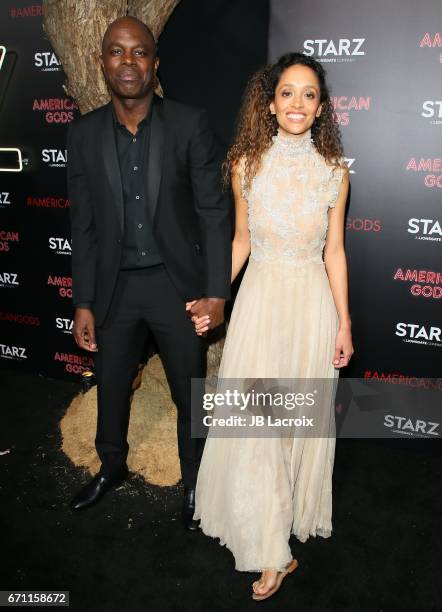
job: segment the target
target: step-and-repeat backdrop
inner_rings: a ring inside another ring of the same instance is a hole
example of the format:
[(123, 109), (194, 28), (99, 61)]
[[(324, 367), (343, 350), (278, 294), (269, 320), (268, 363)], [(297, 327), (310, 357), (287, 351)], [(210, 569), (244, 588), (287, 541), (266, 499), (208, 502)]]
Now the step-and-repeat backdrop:
[(352, 376), (383, 377), (397, 383), (415, 377), (439, 377), (441, 372), (442, 346), (442, 270), (441, 265), (442, 139), (442, 5), (439, 0), (379, 0), (327, 2), (323, 0), (272, 0), (269, 42), (269, 60), (273, 61), (287, 51), (300, 51), (321, 61), (327, 72), (337, 117), (340, 123), (351, 181), (351, 193), (346, 226), (346, 245), (349, 263), (351, 309), (355, 348), (354, 362), (350, 369)]
[(66, 79), (61, 66), (42, 30), (42, 3), (4, 0), (0, 4), (0, 169), (0, 188), (0, 362), (2, 366), (16, 367), (53, 376), (78, 376), (82, 369), (92, 365), (91, 357), (75, 348), (71, 333), (72, 319), (70, 258), (69, 204), (66, 193), (66, 127), (79, 113), (73, 101), (65, 96), (62, 85)]
[[(356, 352), (348, 375), (380, 378), (413, 384), (414, 377), (438, 377), (442, 355), (441, 318), (442, 274), (440, 269), (442, 169), (441, 135), (442, 131), (442, 7), (439, 0), (403, 0), (329, 3), (322, 0), (272, 0), (269, 51), (271, 61), (286, 51), (300, 50), (321, 60), (327, 69), (350, 168), (352, 185), (346, 235), (350, 275), (351, 304)], [(65, 78), (59, 62), (42, 31), (42, 4), (16, 0), (1, 0), (0, 13), (0, 366), (20, 368), (53, 376), (76, 376), (93, 365), (91, 356), (76, 349), (71, 333), (72, 321), (70, 260), (69, 205), (66, 194), (66, 128), (79, 112), (74, 103), (64, 95), (62, 85)]]

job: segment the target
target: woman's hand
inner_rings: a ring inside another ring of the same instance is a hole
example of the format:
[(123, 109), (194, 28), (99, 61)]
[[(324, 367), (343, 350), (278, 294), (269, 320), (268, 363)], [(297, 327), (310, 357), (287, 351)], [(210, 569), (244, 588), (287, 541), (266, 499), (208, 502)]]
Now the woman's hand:
[(210, 328), (210, 319), (209, 315), (205, 315), (201, 317), (193, 316), (191, 320), (194, 324), (195, 328), (195, 332), (200, 336), (206, 334), (207, 332)]
[[(204, 335), (209, 329), (210, 325), (210, 317), (207, 315), (199, 317), (195, 315), (190, 318), (194, 325), (196, 334), (200, 336)], [(197, 300), (194, 300), (186, 303), (186, 311), (189, 312), (194, 304), (196, 304)]]
[(338, 369), (344, 367), (348, 365), (350, 359), (354, 352), (352, 341), (352, 336), (350, 328), (339, 328), (336, 339), (335, 352), (333, 359), (333, 363), (334, 367)]

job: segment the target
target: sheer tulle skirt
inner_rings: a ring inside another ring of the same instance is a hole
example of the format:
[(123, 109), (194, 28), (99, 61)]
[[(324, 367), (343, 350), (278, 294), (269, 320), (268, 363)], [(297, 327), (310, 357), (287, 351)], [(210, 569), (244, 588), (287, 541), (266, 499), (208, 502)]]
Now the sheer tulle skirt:
[[(321, 421), (322, 437), (217, 438), (208, 434), (197, 482), (195, 518), (200, 519), (203, 533), (217, 538), (233, 552), (236, 570), (259, 571), (266, 568), (283, 569), (292, 558), (289, 542), (291, 532), (303, 543), (309, 536), (330, 537), (332, 529), (332, 476), (335, 446), (334, 427), (334, 385), (329, 385), (320, 405), (315, 407), (315, 414)], [(296, 378), (337, 379), (338, 372), (332, 365), (338, 321), (327, 275), (323, 264), (313, 263), (298, 267), (255, 261), (251, 258), (238, 293), (229, 326), (219, 374), (219, 378)]]

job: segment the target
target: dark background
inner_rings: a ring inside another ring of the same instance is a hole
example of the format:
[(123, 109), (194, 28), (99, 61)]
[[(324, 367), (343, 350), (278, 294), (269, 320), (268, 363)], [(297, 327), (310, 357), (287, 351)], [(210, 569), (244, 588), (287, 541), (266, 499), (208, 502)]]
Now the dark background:
[[(351, 169), (352, 186), (346, 233), (355, 354), (351, 365), (342, 375), (361, 376), (368, 371), (387, 376), (438, 377), (442, 343), (412, 344), (395, 334), (397, 322), (440, 327), (440, 300), (410, 294), (411, 283), (392, 280), (397, 268), (437, 271), (441, 243), (418, 240), (407, 231), (409, 217), (437, 219), (440, 209), (440, 189), (423, 187), (424, 174), (404, 171), (409, 158), (438, 158), (442, 125), (421, 117), (423, 101), (440, 99), (441, 48), (421, 48), (418, 43), (427, 31), (433, 36), (442, 12), (437, 0), (427, 0), (417, 7), (411, 0), (353, 5), (347, 0), (332, 5), (321, 1), (261, 0), (182, 0), (166, 25), (159, 44), (161, 80), (166, 96), (207, 108), (214, 131), (225, 150), (231, 139), (237, 113), (246, 81), (256, 68), (267, 62), (270, 34), (270, 60), (286, 50), (302, 50), (304, 39), (364, 37), (364, 56), (351, 63), (326, 64), (333, 96), (370, 96), (369, 111), (349, 111), (350, 125), (341, 127), (347, 156), (355, 159)], [(0, 240), (0, 275), (15, 273), (18, 284), (0, 283), (0, 367), (12, 367), (57, 377), (75, 377), (92, 365), (91, 358), (77, 349), (69, 332), (73, 312), (68, 288), (48, 284), (49, 277), (68, 285), (70, 277), (68, 208), (29, 206), (28, 198), (66, 198), (66, 168), (49, 166), (42, 159), (42, 149), (55, 149), (55, 155), (64, 156), (67, 123), (47, 123), (44, 111), (33, 110), (34, 103), (51, 98), (64, 99), (62, 71), (45, 71), (35, 64), (35, 54), (52, 51), (43, 33), (41, 16), (18, 16), (18, 9), (40, 5), (18, 0), (4, 0), (0, 5), (0, 44), (8, 49), (0, 74), (0, 147), (18, 146), (29, 163), (22, 173), (0, 173), (0, 200), (0, 231), (18, 232), (19, 242)], [(50, 237), (61, 241), (66, 248), (61, 254), (49, 248)]]
[[(181, 488), (156, 488), (135, 477), (80, 517), (69, 513), (66, 503), (88, 477), (61, 452), (60, 420), (79, 389), (78, 375), (67, 372), (64, 363), (52, 360), (56, 351), (78, 357), (71, 336), (56, 329), (55, 316), (71, 317), (70, 299), (59, 296), (57, 287), (47, 286), (48, 274), (70, 276), (69, 256), (48, 251), (49, 236), (70, 236), (67, 209), (29, 208), (26, 197), (65, 197), (65, 170), (46, 167), (41, 160), (41, 148), (64, 148), (66, 125), (46, 124), (43, 113), (32, 111), (33, 99), (63, 97), (61, 72), (42, 72), (34, 66), (34, 53), (48, 50), (39, 17), (11, 17), (10, 8), (39, 6), (31, 1), (0, 0), (0, 45), (8, 46), (8, 57), (0, 72), (0, 147), (19, 146), (30, 159), (29, 170), (19, 175), (0, 173), (0, 193), (9, 192), (9, 204), (0, 199), (0, 231), (19, 231), (20, 242), (9, 242), (10, 251), (0, 250), (0, 272), (18, 273), (20, 286), (0, 288), (0, 344), (26, 348), (27, 359), (0, 358), (0, 367), (15, 367), (18, 372), (0, 371), (1, 409), (0, 448), (12, 451), (1, 456), (0, 521), (3, 526), (0, 575), (3, 589), (70, 589), (71, 609), (84, 611), (193, 610), (257, 610), (257, 604), (250, 599), (250, 584), (258, 575), (235, 572), (232, 554), (215, 540), (182, 530), (180, 523)], [(440, 539), (434, 536), (442, 514), (440, 488), (442, 473), (438, 443), (414, 438), (398, 440), (339, 440), (333, 475), (333, 538), (310, 538), (306, 544), (291, 541), (301, 567), (265, 605), (266, 610), (395, 612), (440, 610)], [(408, 283), (392, 282), (393, 266), (436, 269), (440, 245), (420, 243), (404, 235), (404, 223), (411, 208), (424, 217), (440, 205), (440, 197), (422, 187), (422, 178), (401, 173), (403, 160), (410, 154), (436, 157), (440, 146), (439, 127), (412, 121), (408, 151), (401, 142), (394, 157), (387, 157), (385, 171), (380, 133), (373, 133), (373, 153), (365, 155), (367, 144), (353, 129), (370, 121), (368, 111), (352, 115), (352, 130), (343, 131), (348, 157), (357, 157), (349, 219), (381, 217), (382, 232), (347, 230), (347, 240), (356, 349), (354, 368), (358, 371), (384, 367), (398, 373), (429, 376), (439, 371), (440, 348), (399, 343), (389, 329), (395, 317), (411, 322), (423, 319), (440, 321), (436, 302), (410, 296)], [(241, 94), (249, 74), (267, 59), (269, 5), (261, 0), (182, 0), (160, 40), (162, 82), (167, 95), (208, 107), (214, 128), (223, 144), (228, 142)], [(418, 49), (418, 35), (442, 27), (425, 2), (416, 3), (415, 31), (403, 37), (402, 24), (390, 19), (391, 48), (378, 70), (402, 70), (401, 92), (391, 110), (401, 118), (409, 56), (422, 59), (410, 74), (409, 88), (419, 92), (419, 79), (426, 78), (422, 99), (441, 99), (439, 49)], [(376, 23), (386, 36), (390, 30), (382, 24), (384, 6), (403, 10), (404, 0), (366, 3), (368, 16), (357, 17), (353, 11), (365, 4), (340, 1), (329, 3), (303, 2), (304, 20), (311, 15), (334, 36), (361, 35), (372, 11), (370, 53), (378, 42)], [(4, 322), (1, 313), (28, 314), (41, 325)], [(374, 95), (362, 81), (367, 66), (360, 64), (358, 95)], [(72, 380), (54, 380), (21, 373), (23, 369)], [(296, 12), (286, 21), (292, 30), (302, 22)], [(2, 102), (13, 61), (16, 67)], [(339, 83), (330, 72), (334, 92), (338, 94)], [(301, 3), (292, 0), (287, 8), (301, 7)], [(326, 36), (320, 30), (307, 37)], [(351, 86), (341, 95), (352, 95)]]
[(227, 148), (230, 142), (241, 97), (248, 78), (255, 70), (267, 61), (269, 13), (270, 8), (268, 0), (202, 0), (182, 0), (167, 23), (159, 44), (160, 66), (159, 74), (166, 95), (187, 103), (205, 107), (209, 113), (212, 125), (221, 143)]

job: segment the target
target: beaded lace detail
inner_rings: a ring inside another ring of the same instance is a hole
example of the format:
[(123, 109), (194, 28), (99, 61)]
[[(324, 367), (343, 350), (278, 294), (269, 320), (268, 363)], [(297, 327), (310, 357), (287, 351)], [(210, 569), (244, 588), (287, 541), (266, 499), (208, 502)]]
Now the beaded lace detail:
[(323, 253), (328, 225), (328, 208), (335, 206), (343, 173), (342, 169), (329, 166), (315, 148), (310, 130), (300, 137), (278, 134), (274, 136), (272, 144), (263, 156), (260, 169), (254, 178), (248, 193), (243, 189), (243, 194), (248, 203), (249, 219), (249, 227), (251, 238), (251, 259), (257, 262), (273, 262), (299, 268), (310, 263), (323, 263)]
[(314, 146), (311, 134), (311, 130), (309, 130), (299, 137), (292, 137), (284, 135), (280, 132), (276, 135), (272, 137), (273, 148), (279, 151), (282, 155), (286, 155), (292, 157), (309, 153)]

